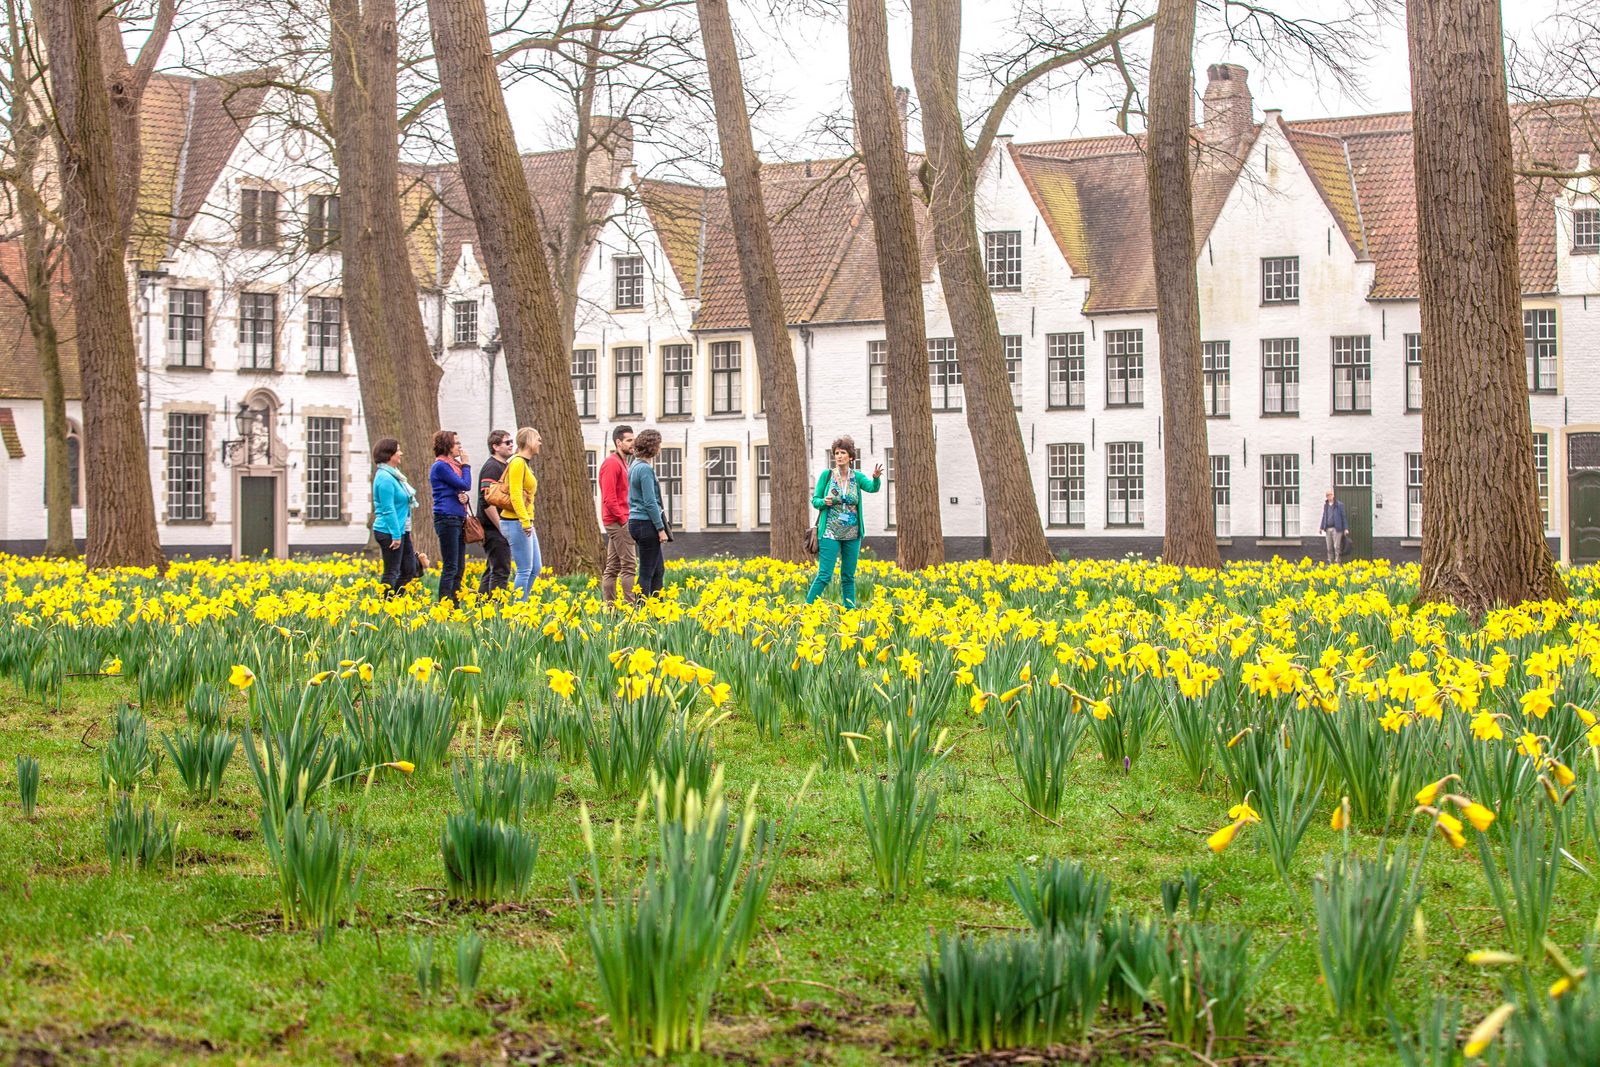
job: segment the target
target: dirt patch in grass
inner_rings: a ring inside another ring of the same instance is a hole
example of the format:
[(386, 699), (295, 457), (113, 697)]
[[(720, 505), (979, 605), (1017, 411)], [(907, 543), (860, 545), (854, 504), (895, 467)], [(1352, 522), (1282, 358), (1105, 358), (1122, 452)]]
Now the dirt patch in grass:
[(92, 1055), (117, 1063), (123, 1054), (146, 1049), (189, 1054), (212, 1053), (220, 1050), (211, 1041), (182, 1039), (155, 1031), (128, 1020), (100, 1023), (86, 1030), (76, 1031), (52, 1025), (41, 1026), (26, 1034), (12, 1035), (15, 1046), (12, 1063), (21, 1067), (48, 1067), (81, 1062)]

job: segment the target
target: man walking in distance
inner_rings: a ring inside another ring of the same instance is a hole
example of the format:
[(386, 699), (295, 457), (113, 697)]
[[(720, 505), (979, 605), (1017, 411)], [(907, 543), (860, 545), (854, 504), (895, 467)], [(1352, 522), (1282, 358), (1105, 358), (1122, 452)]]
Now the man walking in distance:
[(1349, 534), (1345, 510), (1342, 502), (1337, 500), (1334, 490), (1330, 489), (1326, 493), (1320, 526), (1326, 542), (1327, 563), (1336, 564), (1341, 562), (1344, 538)]
[(486, 560), (486, 568), (479, 587), (479, 597), (486, 597), (509, 584), (511, 557), (509, 544), (500, 527), (500, 518), (497, 509), (484, 503), (482, 493), (484, 486), (501, 479), (514, 449), (512, 435), (506, 430), (493, 430), (488, 438), (489, 458), (480, 468), (478, 487), (478, 516), (484, 532), (482, 545)]
[(619, 425), (612, 432), (614, 450), (602, 464), (597, 474), (601, 495), (601, 516), (606, 539), (606, 552), (601, 581), (602, 600), (610, 606), (616, 603), (620, 577), (622, 598), (631, 604), (636, 565), (636, 548), (629, 529), (628, 469), (633, 451), (635, 435), (631, 426)]

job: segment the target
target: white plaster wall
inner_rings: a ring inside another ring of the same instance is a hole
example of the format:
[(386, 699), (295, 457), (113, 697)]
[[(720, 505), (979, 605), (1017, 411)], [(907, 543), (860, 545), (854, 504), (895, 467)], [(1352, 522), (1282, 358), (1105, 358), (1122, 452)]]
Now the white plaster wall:
[[(46, 537), (48, 514), (44, 506), (44, 430), (42, 401), (35, 399), (2, 399), (0, 405), (10, 409), (24, 454), (22, 459), (10, 459), (0, 447), (0, 500), (4, 505), (0, 520), (0, 541), (43, 541)], [(85, 512), (81, 506), (72, 509), (73, 535), (80, 538), (85, 535)], [(66, 404), (68, 418), (81, 426), (82, 417), (80, 401), (69, 400)]]

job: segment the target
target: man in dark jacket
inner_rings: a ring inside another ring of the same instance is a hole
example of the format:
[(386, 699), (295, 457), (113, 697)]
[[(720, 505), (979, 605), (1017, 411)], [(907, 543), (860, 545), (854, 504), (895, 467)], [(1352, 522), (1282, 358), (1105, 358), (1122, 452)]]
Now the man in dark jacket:
[(1326, 493), (1320, 528), (1326, 540), (1327, 563), (1337, 564), (1341, 562), (1344, 538), (1349, 534), (1345, 510), (1342, 502), (1337, 500), (1334, 490), (1330, 489)]
[(483, 487), (500, 479), (514, 450), (512, 436), (507, 430), (493, 430), (488, 439), (490, 458), (480, 468), (478, 483), (478, 516), (484, 532), (482, 545), (486, 561), (486, 568), (480, 583), (479, 594), (486, 597), (509, 583), (511, 558), (509, 545), (500, 528), (498, 510), (483, 503), (482, 491)]

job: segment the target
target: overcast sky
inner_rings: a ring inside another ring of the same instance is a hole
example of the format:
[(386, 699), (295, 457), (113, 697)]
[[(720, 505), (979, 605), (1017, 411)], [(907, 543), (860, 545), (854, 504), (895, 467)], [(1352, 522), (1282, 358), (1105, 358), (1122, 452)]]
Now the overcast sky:
[[(817, 17), (777, 25), (758, 13), (768, 6), (761, 0), (732, 0), (737, 31), (754, 56), (746, 59), (747, 79), (757, 91), (769, 90), (784, 101), (782, 109), (762, 119), (756, 142), (764, 155), (783, 157), (837, 155), (838, 142), (817, 130), (824, 115), (848, 110), (848, 75), (845, 31), (841, 21)], [(1359, 71), (1361, 90), (1348, 91), (1326, 80), (1320, 84), (1302, 71), (1261, 69), (1261, 64), (1216, 40), (1199, 42), (1195, 57), (1198, 85), (1203, 88), (1205, 65), (1229, 60), (1250, 67), (1250, 83), (1257, 109), (1278, 108), (1290, 119), (1409, 109), (1409, 82), (1404, 24), (1397, 15), (1378, 28), (1373, 48)], [(1063, 91), (1043, 101), (1015, 104), (1008, 113), (1007, 130), (1021, 140), (1037, 140), (1114, 132), (1112, 116), (1103, 93), (1090, 92), (1078, 97)], [(1014, 0), (967, 0), (962, 50), (968, 54), (999, 49), (1006, 42)], [(549, 127), (548, 98), (526, 81), (508, 93), (523, 149), (534, 150), (555, 147)], [(895, 83), (911, 87), (909, 20), (903, 0), (890, 0), (891, 58)], [(1557, 0), (1524, 0), (1503, 9), (1508, 35), (1525, 43), (1556, 7)], [(1286, 0), (1304, 12), (1325, 13), (1342, 0)], [(973, 101), (990, 97), (973, 85)]]

